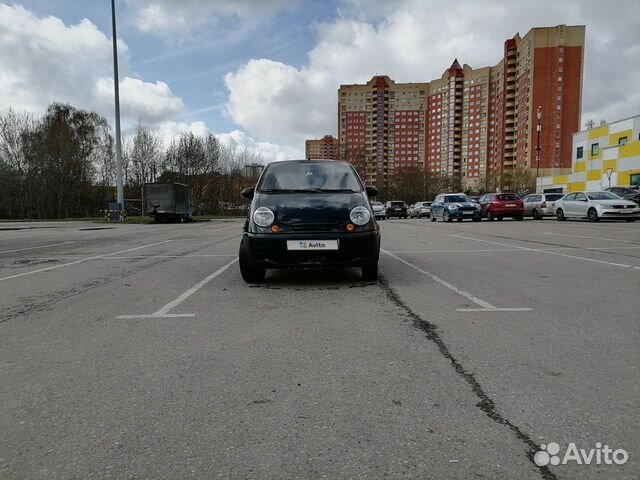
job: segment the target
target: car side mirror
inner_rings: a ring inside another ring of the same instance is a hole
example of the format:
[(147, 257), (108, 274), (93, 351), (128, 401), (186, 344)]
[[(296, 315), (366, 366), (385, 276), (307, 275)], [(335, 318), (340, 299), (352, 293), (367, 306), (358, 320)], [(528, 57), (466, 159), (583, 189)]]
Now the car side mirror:
[(378, 192), (377, 188), (372, 186), (367, 186), (365, 189), (368, 197), (373, 197), (377, 196)]
[(254, 187), (247, 187), (242, 190), (241, 195), (243, 197), (251, 200), (252, 199), (253, 199), (255, 191)]

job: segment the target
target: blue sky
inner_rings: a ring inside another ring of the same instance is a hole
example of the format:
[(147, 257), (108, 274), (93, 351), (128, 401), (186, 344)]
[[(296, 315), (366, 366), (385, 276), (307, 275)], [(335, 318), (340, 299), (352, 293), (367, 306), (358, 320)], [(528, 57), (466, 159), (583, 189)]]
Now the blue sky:
[[(500, 62), (504, 40), (537, 26), (587, 25), (583, 97), (583, 120), (614, 120), (640, 113), (640, 68), (634, 60), (640, 51), (640, 4), (635, 0), (618, 0), (615, 8), (604, 9), (597, 0), (482, 1), (470, 0), (329, 0), (117, 0), (120, 59), (121, 100), (125, 129), (132, 129), (138, 122), (150, 127), (166, 142), (182, 131), (213, 132), (226, 142), (234, 142), (258, 153), (265, 161), (303, 156), (305, 139), (336, 133), (337, 89), (341, 83), (363, 83), (379, 72), (399, 81), (427, 82), (439, 77), (455, 58), (476, 68)], [(55, 100), (100, 112), (113, 124), (110, 0), (16, 0), (11, 3), (0, 1), (0, 111), (10, 108), (41, 113)], [(619, 64), (628, 69), (620, 75)]]

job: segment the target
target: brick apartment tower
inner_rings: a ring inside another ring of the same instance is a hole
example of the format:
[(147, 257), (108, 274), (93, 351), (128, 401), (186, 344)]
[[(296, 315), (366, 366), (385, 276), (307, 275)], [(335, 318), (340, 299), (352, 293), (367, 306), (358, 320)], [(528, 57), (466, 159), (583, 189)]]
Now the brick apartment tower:
[(505, 41), (503, 58), (496, 66), (474, 69), (455, 60), (439, 79), (426, 83), (396, 83), (387, 76), (375, 76), (365, 85), (341, 85), (338, 94), (338, 128), (341, 156), (359, 166), (367, 183), (383, 187), (392, 181), (396, 173), (421, 166), (429, 173), (445, 175), (460, 182), (464, 188), (476, 189), (484, 178), (516, 168), (536, 169), (537, 121), (536, 113), (539, 106), (541, 111), (540, 158), (540, 176), (559, 168), (571, 168), (572, 134), (579, 131), (581, 106), (585, 27), (560, 25), (555, 27), (533, 28), (522, 38), (518, 35)]
[(325, 159), (340, 160), (340, 151), (338, 139), (330, 135), (326, 135), (321, 139), (306, 140), (305, 145), (305, 159)]

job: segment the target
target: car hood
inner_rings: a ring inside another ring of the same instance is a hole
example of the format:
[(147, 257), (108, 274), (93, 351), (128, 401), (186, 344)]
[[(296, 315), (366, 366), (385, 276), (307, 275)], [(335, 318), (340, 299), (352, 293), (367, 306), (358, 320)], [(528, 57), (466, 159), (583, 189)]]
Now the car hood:
[(632, 205), (636, 206), (637, 205), (633, 202), (629, 200), (621, 199), (613, 199), (611, 200), (590, 200), (590, 203), (593, 204), (598, 205), (596, 204), (605, 205)]
[(277, 223), (288, 225), (321, 224), (335, 224), (349, 221), (350, 210), (357, 206), (368, 206), (368, 201), (364, 192), (357, 192), (353, 193), (306, 193), (284, 194), (272, 194), (260, 193), (256, 203), (256, 207), (268, 207), (274, 212)]

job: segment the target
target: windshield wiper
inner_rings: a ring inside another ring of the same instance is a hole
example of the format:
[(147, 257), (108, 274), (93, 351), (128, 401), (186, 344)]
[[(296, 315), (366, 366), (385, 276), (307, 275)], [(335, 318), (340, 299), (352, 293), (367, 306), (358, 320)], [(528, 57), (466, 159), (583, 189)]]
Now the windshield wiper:
[(354, 193), (354, 191), (350, 189), (332, 189), (310, 188), (304, 189), (263, 189), (259, 191), (262, 193)]

